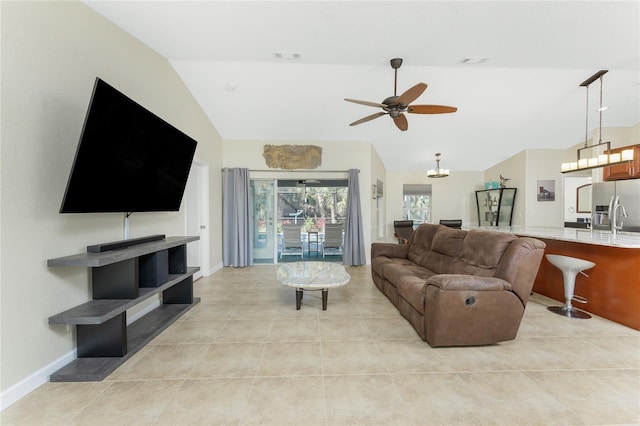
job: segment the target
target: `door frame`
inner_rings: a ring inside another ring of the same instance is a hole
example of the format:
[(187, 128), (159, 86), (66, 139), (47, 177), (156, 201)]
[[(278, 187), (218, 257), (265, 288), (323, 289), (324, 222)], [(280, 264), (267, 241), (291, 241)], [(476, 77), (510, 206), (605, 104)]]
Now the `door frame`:
[[(207, 276), (211, 275), (210, 266), (210, 233), (209, 206), (210, 201), (209, 184), (209, 167), (208, 163), (194, 159), (192, 165), (193, 172), (198, 174), (200, 185), (198, 193), (198, 205), (192, 206), (185, 202), (185, 209), (194, 208), (199, 209), (198, 215), (200, 222), (201, 229), (200, 234), (200, 271), (193, 276), (197, 279), (201, 276)], [(185, 213), (184, 218), (185, 236), (187, 234), (188, 228), (187, 219), (188, 215)]]
[[(277, 263), (278, 240), (277, 223), (277, 195), (278, 179), (272, 177), (258, 178), (250, 177), (250, 186), (253, 186), (253, 182), (257, 181), (268, 182), (273, 184), (271, 204), (272, 205), (272, 209), (271, 213), (272, 217), (271, 233), (266, 236), (270, 239), (273, 246), (271, 256), (273, 259), (273, 264)], [(255, 201), (255, 194), (252, 189), (252, 206), (255, 212), (255, 207), (253, 204)], [(254, 252), (252, 261), (255, 261), (255, 247)], [(253, 244), (254, 240), (250, 243)]]

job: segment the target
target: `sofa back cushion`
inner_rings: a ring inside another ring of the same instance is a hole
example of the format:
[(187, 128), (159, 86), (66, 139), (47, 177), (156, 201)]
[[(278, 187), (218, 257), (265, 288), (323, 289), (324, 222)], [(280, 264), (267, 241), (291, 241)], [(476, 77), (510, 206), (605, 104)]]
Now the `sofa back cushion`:
[(431, 250), (432, 242), (435, 234), (441, 227), (440, 225), (432, 224), (421, 224), (415, 231), (411, 238), (408, 256), (408, 259), (415, 263), (420, 265), (420, 259), (424, 256)]
[(450, 273), (456, 273), (456, 264), (460, 262), (458, 259), (467, 231), (449, 228), (444, 226), (439, 226), (433, 238), (431, 246), (431, 250), (426, 253), (419, 259), (418, 264), (429, 269), (437, 274)]
[(482, 276), (495, 276), (496, 272), (505, 252), (516, 236), (512, 234), (481, 230), (459, 230), (443, 227), (439, 227), (433, 237), (431, 249), (423, 254), (416, 263), (438, 274), (466, 274)]
[(513, 240), (518, 239), (515, 235), (508, 233), (502, 233), (480, 230), (470, 230), (465, 237), (460, 254), (460, 260), (466, 265), (464, 273), (470, 273), (475, 275), (494, 276), (497, 269), (501, 262), (505, 252)]

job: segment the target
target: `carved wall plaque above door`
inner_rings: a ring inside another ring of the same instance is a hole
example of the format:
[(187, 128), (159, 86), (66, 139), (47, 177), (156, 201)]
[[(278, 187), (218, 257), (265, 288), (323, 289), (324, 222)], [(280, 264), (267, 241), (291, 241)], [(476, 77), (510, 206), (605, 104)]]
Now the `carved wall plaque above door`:
[(322, 157), (322, 148), (314, 145), (264, 145), (263, 158), (264, 156), (266, 164), (269, 168), (292, 169), (315, 169), (321, 165)]

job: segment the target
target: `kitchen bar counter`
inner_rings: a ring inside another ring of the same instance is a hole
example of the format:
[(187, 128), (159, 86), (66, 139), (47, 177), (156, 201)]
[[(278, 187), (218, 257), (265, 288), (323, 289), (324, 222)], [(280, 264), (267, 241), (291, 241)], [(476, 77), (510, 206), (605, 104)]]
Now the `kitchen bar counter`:
[[(597, 266), (584, 272), (590, 277), (578, 274), (576, 280), (575, 294), (584, 297), (589, 301), (585, 304), (573, 303), (577, 308), (622, 324), (640, 331), (640, 233), (618, 233), (615, 238), (610, 232), (576, 229), (533, 227), (469, 227), (466, 229), (482, 229), (513, 233), (520, 236), (530, 236), (541, 240), (546, 243), (545, 254), (558, 254), (582, 259), (594, 262)], [(561, 271), (543, 258), (534, 284), (533, 291), (559, 301), (559, 305), (564, 304), (563, 277)], [(566, 319), (573, 321), (584, 321), (573, 319)]]
[(586, 229), (539, 227), (527, 227), (523, 226), (499, 227), (483, 226), (485, 227), (472, 226), (464, 229), (477, 229), (492, 230), (500, 232), (508, 232), (523, 236), (528, 236), (541, 239), (549, 239), (569, 242), (573, 242), (623, 248), (635, 248), (640, 249), (640, 233), (620, 232), (614, 237), (610, 231), (601, 231)]

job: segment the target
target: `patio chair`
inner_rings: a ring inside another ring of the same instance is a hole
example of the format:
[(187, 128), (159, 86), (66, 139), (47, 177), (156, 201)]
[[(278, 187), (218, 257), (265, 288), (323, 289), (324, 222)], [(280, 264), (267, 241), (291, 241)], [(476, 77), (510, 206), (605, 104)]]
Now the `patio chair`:
[(324, 259), (326, 253), (326, 249), (336, 250), (336, 252), (332, 254), (338, 254), (342, 255), (343, 241), (343, 226), (340, 222), (336, 224), (325, 224), (325, 229), (324, 240), (322, 246), (322, 255)]
[[(280, 255), (280, 259), (284, 254), (300, 255), (302, 259), (304, 255), (302, 236), (302, 226), (293, 224), (283, 224), (282, 227), (283, 234), (282, 243), (282, 249)], [(288, 251), (293, 251), (290, 253), (286, 252)]]

